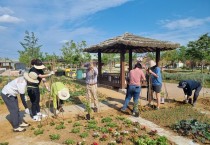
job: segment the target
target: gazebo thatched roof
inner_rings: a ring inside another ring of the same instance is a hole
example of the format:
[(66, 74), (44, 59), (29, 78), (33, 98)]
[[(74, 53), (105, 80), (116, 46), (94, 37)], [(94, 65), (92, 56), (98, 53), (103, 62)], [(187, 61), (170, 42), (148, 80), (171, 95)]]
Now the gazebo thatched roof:
[(141, 53), (150, 52), (154, 52), (158, 49), (160, 49), (160, 51), (171, 50), (178, 48), (180, 46), (178, 43), (174, 43), (167, 41), (162, 41), (148, 38), (142, 37), (128, 33), (126, 33), (124, 34), (116, 37), (102, 42), (100, 44), (94, 45), (88, 48), (84, 49), (84, 52), (95, 53), (97, 53), (99, 49), (100, 51), (101, 49), (101, 53), (120, 53), (123, 48), (127, 53), (129, 49), (132, 49), (132, 52)]

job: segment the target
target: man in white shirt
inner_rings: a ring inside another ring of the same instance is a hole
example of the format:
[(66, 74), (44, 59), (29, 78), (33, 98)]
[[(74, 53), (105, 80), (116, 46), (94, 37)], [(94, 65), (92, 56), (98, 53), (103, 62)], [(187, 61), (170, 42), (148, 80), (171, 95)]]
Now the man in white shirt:
[(25, 99), (25, 93), (27, 82), (27, 81), (29, 82), (38, 83), (37, 77), (38, 77), (36, 73), (33, 72), (29, 73), (24, 73), (24, 75), (13, 80), (6, 85), (2, 90), (1, 95), (10, 113), (10, 121), (13, 127), (13, 131), (16, 132), (22, 132), (26, 130), (26, 129), (22, 127), (26, 127), (30, 125), (20, 120), (19, 110), (18, 103), (17, 95), (20, 94), (21, 100), (23, 104), (26, 109), (26, 113), (28, 110), (28, 114), (29, 112)]

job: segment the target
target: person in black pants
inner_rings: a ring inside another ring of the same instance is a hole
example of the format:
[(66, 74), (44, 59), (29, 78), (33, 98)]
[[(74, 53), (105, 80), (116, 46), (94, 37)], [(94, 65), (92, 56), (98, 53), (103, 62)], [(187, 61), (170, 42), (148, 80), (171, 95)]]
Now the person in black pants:
[(199, 95), (200, 90), (201, 92), (202, 87), (201, 83), (197, 81), (191, 80), (182, 80), (184, 81), (180, 81), (178, 86), (179, 88), (183, 88), (183, 89), (185, 96), (185, 103), (188, 103), (189, 99), (192, 94), (192, 91), (195, 90), (194, 94), (193, 99), (192, 105), (195, 106), (196, 104), (197, 99)]
[(46, 80), (45, 78), (50, 76), (54, 74), (54, 72), (53, 71), (48, 74), (44, 74), (44, 72), (43, 70), (45, 67), (42, 62), (42, 61), (38, 59), (35, 59), (31, 61), (31, 65), (33, 66), (29, 71), (29, 73), (32, 72), (36, 73), (38, 77), (38, 83), (34, 83), (28, 82), (27, 85), (27, 92), (30, 99), (32, 105), (31, 108), (32, 116), (33, 120), (37, 121), (41, 121), (41, 118), (46, 116), (46, 115), (41, 113), (40, 110), (40, 94), (39, 85), (41, 82), (41, 80), (44, 84), (47, 90), (50, 91), (50, 89), (46, 82)]

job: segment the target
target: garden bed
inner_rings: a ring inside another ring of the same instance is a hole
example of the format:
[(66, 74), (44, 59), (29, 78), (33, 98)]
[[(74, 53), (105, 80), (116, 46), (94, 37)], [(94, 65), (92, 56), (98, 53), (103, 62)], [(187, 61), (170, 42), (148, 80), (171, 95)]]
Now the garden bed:
[(105, 113), (99, 113), (92, 115), (94, 116), (90, 121), (85, 120), (80, 116), (76, 116), (64, 119), (60, 118), (56, 119), (50, 119), (43, 121), (39, 123), (34, 123), (24, 134), (26, 137), (29, 136), (36, 139), (33, 141), (50, 141), (63, 144), (86, 145), (109, 145), (122, 144), (126, 145), (131, 144), (135, 144), (139, 145), (144, 143), (154, 145), (158, 144), (169, 145), (173, 144), (164, 137), (161, 137), (157, 135), (155, 130), (150, 130), (144, 126), (142, 126), (137, 122), (133, 122), (129, 120), (119, 112), (108, 111)]

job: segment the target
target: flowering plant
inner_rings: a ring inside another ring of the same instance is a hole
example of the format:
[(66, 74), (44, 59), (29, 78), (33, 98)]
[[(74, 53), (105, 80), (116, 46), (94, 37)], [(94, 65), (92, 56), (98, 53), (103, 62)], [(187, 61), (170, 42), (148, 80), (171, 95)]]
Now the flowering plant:
[(94, 132), (92, 136), (95, 138), (99, 137), (101, 135), (97, 132)]
[(114, 130), (111, 128), (108, 129), (109, 133), (110, 133)]
[(96, 142), (93, 142), (92, 145), (100, 145)]
[(115, 141), (111, 141), (107, 144), (110, 145), (116, 145), (116, 141), (114, 140)]
[(109, 137), (105, 134), (104, 133), (100, 139), (100, 141), (106, 141), (108, 138)]
[(128, 135), (129, 132), (125, 130), (120, 133), (123, 135)]
[(124, 140), (122, 136), (120, 138), (119, 136), (116, 140), (117, 143), (124, 143)]
[(121, 136), (120, 135), (120, 133), (116, 131), (113, 133), (114, 138), (115, 137)]

